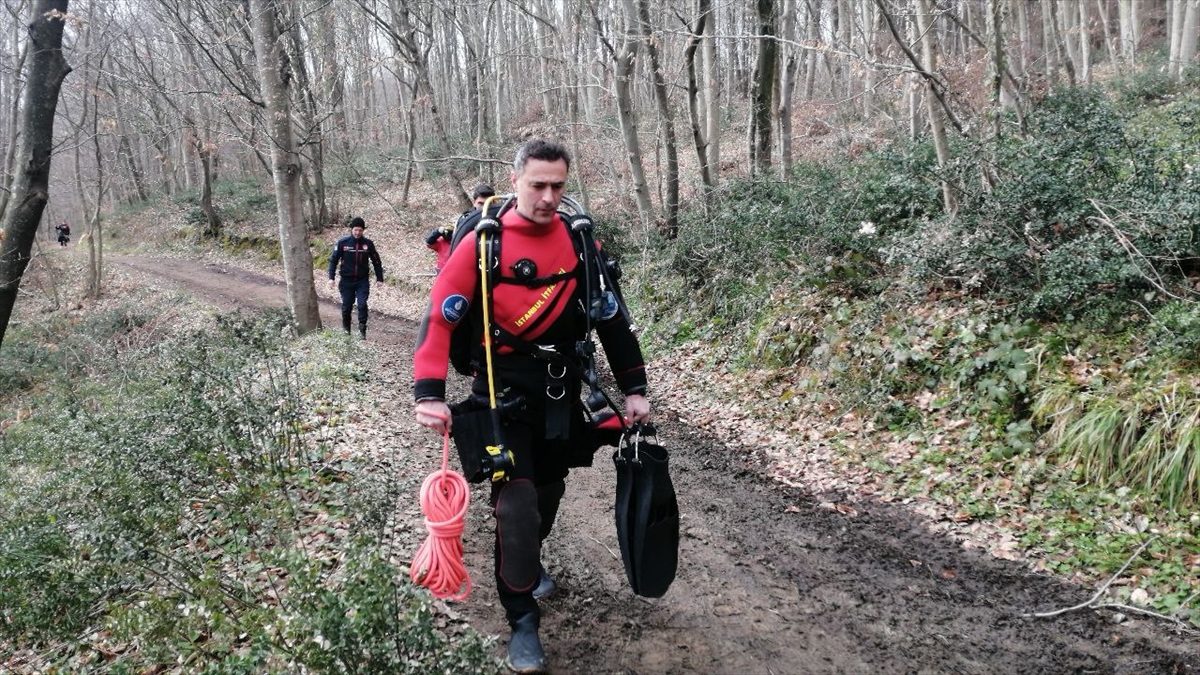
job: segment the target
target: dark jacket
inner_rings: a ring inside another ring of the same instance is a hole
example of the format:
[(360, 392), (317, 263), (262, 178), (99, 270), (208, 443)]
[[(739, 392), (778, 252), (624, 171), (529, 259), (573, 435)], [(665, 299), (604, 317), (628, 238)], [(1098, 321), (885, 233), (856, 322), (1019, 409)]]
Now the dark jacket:
[(364, 237), (356, 239), (351, 235), (347, 235), (337, 241), (328, 262), (328, 278), (334, 279), (338, 261), (341, 260), (340, 276), (347, 281), (358, 281), (370, 278), (370, 265), (374, 266), (376, 281), (383, 282), (383, 271), (380, 257), (372, 241)]

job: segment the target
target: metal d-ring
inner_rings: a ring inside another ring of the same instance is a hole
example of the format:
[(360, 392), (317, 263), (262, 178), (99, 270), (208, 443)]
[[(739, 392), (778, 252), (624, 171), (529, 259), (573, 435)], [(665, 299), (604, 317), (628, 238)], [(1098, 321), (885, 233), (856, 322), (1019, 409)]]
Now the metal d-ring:
[(560, 364), (562, 371), (558, 374), (554, 374), (552, 369), (555, 364), (551, 363), (547, 363), (547, 372), (551, 379), (563, 379), (567, 372), (567, 366), (564, 364)]
[(556, 397), (551, 391), (551, 387), (549, 386), (546, 387), (546, 394), (549, 399), (557, 401), (563, 399), (566, 394), (566, 389), (564, 385), (559, 385), (560, 392)]

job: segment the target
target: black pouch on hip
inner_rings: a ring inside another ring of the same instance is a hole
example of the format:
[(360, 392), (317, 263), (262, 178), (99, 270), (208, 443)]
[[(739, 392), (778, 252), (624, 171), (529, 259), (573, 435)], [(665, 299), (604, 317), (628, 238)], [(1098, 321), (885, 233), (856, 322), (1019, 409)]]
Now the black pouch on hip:
[[(479, 483), (489, 479), (494, 481), (503, 479), (512, 468), (512, 451), (497, 452), (503, 448), (503, 439), (497, 437), (491, 409), (476, 396), (472, 396), (467, 399), (451, 406), (452, 420), (452, 436), (458, 454), (464, 477), (471, 483)], [(508, 402), (496, 412), (502, 418), (523, 406), (523, 400), (519, 397)]]

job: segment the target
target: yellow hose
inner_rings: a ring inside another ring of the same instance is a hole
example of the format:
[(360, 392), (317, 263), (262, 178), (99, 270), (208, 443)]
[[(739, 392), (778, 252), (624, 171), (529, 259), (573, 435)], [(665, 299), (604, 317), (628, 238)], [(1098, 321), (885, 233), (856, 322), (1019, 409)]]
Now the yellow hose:
[[(488, 384), (490, 406), (494, 411), (497, 407), (495, 389), (489, 308), (488, 295), (489, 259), (487, 255), (487, 232), (478, 232), (480, 278), (481, 282), (483, 322), (483, 336)], [(493, 196), (487, 198), (481, 208), (481, 219), (486, 217), (492, 202), (499, 197)]]

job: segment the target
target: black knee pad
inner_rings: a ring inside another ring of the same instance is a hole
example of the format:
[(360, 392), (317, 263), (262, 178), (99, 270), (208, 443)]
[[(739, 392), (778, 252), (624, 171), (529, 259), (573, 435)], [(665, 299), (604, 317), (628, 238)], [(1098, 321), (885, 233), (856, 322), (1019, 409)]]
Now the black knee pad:
[(539, 533), (541, 522), (538, 507), (538, 492), (531, 480), (517, 479), (508, 482), (500, 489), (495, 500), (494, 512), (496, 519), (496, 573), (498, 584), (502, 589), (518, 593), (532, 590), (537, 583), (540, 559), (540, 544)]

